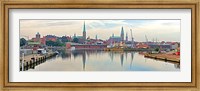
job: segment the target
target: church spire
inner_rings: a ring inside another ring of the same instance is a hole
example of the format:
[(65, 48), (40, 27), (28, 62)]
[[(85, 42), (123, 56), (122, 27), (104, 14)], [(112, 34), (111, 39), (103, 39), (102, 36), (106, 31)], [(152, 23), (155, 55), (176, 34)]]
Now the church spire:
[(124, 30), (122, 25), (121, 32), (121, 39), (123, 43), (124, 40)]
[(96, 34), (96, 41), (98, 39)]
[(86, 31), (85, 22), (84, 20), (83, 31), (83, 39), (86, 40)]
[(84, 22), (83, 28), (83, 32), (86, 32), (85, 24), (85, 20)]

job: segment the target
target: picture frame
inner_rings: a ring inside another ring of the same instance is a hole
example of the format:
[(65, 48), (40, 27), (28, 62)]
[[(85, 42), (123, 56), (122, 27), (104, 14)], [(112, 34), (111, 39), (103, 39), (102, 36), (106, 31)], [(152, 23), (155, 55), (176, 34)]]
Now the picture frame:
[[(8, 90), (6, 89), (12, 90), (16, 89), (21, 88), (24, 90), (31, 89), (35, 89), (36, 86), (38, 91), (45, 88), (47, 90), (53, 89), (70, 90), (82, 90), (80, 89), (87, 90), (141, 90), (158, 90), (156, 91), (163, 90), (189, 90), (199, 90), (199, 69), (198, 52), (199, 28), (199, 3), (198, 1), (186, 2), (176, 1), (178, 2), (138, 2), (134, 1), (130, 2), (126, 1), (125, 2), (119, 1), (116, 2), (111, 0), (106, 2), (101, 1), (91, 2), (93, 1), (75, 2), (71, 1), (61, 2), (63, 1), (57, 2), (51, 2), (41, 1), (43, 2), (37, 1), (39, 2), (31, 1), (27, 2), (21, 1), (17, 2), (9, 1), (1, 1), (2, 21), (1, 35), (2, 37), (0, 38), (2, 41), (0, 46), (1, 50), (3, 50), (0, 55), (1, 60), (0, 62), (2, 68), (1, 71), (1, 80), (0, 80), (2, 85), (1, 89), (4, 90)], [(49, 9), (66, 9), (64, 8), (72, 9), (127, 9), (183, 9), (188, 8), (186, 9), (191, 9), (192, 13), (191, 19), (192, 21), (192, 27), (191, 31), (192, 35), (192, 53), (191, 51), (192, 57), (192, 74), (191, 78), (192, 78), (191, 82), (164, 82), (166, 83), (160, 82), (106, 82), (80, 82), (82, 83), (74, 82), (71, 83), (67, 82), (61, 82), (63, 83), (55, 82), (47, 82), (49, 83), (41, 82), (9, 82), (9, 27), (9, 9)]]

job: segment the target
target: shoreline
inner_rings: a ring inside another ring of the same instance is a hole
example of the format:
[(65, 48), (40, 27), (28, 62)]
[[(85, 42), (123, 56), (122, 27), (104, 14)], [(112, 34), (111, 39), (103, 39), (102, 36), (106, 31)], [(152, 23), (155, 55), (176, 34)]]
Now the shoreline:
[(144, 57), (148, 58), (157, 59), (161, 60), (174, 62), (179, 63), (180, 63), (180, 56), (173, 55), (169, 54), (144, 54)]

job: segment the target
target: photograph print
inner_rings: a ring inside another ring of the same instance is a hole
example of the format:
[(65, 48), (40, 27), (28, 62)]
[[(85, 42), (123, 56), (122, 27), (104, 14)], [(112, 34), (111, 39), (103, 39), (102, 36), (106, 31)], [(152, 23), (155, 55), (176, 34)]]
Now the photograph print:
[(135, 72), (142, 71), (180, 71), (180, 49), (181, 29), (180, 20), (176, 19), (109, 19), (104, 19), (106, 20), (98, 19), (73, 20), (61, 19), (22, 19), (19, 21), (20, 25), (20, 55), (20, 59), (19, 63), (20, 71), (131, 71)]

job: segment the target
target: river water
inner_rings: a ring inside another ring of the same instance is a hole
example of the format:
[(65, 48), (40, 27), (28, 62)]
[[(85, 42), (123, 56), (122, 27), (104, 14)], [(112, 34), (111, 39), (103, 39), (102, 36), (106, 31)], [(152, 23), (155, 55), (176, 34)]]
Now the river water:
[(176, 63), (166, 62), (161, 60), (157, 60), (148, 58), (146, 58), (142, 55), (137, 52), (115, 52), (99, 51), (95, 50), (91, 51), (92, 50), (88, 51), (72, 51), (74, 52), (66, 51), (60, 51), (60, 53), (56, 56), (50, 59), (46, 60), (47, 61), (43, 63), (34, 67), (33, 69), (29, 69), (28, 71), (180, 71), (180, 64)]

